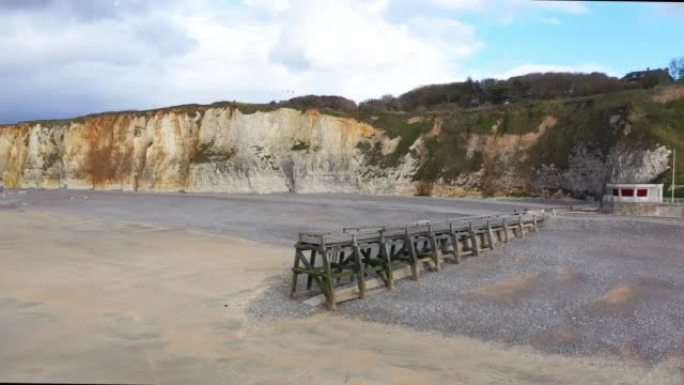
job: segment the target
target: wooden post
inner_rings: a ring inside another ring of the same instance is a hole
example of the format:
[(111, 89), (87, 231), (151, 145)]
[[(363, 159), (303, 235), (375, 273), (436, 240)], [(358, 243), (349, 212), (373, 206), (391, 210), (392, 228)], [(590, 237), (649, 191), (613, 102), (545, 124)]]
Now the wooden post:
[(322, 240), (319, 251), (321, 254), (323, 260), (324, 274), (324, 284), (326, 295), (328, 301), (327, 305), (329, 310), (336, 310), (336, 303), (334, 283), (329, 259), (328, 258), (328, 253), (324, 242)]
[(461, 262), (461, 252), (458, 238), (453, 227), (453, 222), (450, 222), (450, 234), (455, 260), (457, 264)]
[(502, 222), (503, 227), (504, 231), (504, 242), (507, 243), (509, 242), (509, 237), (508, 228), (505, 217)]
[(293, 268), (293, 272), (291, 290), (291, 297), (295, 297), (296, 290), (298, 277), (298, 272), (297, 270), (299, 266), (300, 260), (300, 256), (301, 252), (300, 249), (296, 248), (294, 265)]
[(380, 238), (380, 255), (384, 260), (386, 264), (386, 269), (387, 283), (386, 285), (389, 290), (393, 290), (394, 286), (393, 270), (391, 257), (387, 245), (387, 241), (384, 235), (384, 230), (379, 230)]
[(411, 277), (414, 281), (419, 279), (418, 270), (418, 258), (415, 247), (414, 243), (413, 236), (409, 234), (408, 226), (405, 226), (405, 246), (409, 255), (409, 259), (411, 271)]
[(361, 252), (356, 238), (356, 234), (353, 234), (352, 237), (353, 257), (356, 264), (356, 268), (357, 284), (359, 292), (359, 298), (364, 298), (366, 289), (365, 286), (365, 261), (362, 261), (361, 256)]
[(533, 231), (536, 233), (538, 232), (537, 219), (536, 215), (534, 214), (532, 214), (533, 227)]
[(518, 216), (518, 227), (519, 233), (521, 238), (524, 238), (525, 236), (523, 223), (522, 214)]
[(435, 271), (438, 272), (440, 271), (442, 255), (441, 251), (437, 242), (436, 237), (432, 229), (432, 225), (428, 224), (429, 239), (430, 245), (432, 249), (432, 258), (435, 265)]
[[(316, 250), (311, 250), (310, 260), (310, 264), (312, 271), (315, 267), (316, 255)], [(313, 282), (313, 275), (309, 274), (307, 278), (307, 290), (311, 290)]]
[(487, 221), (487, 237), (488, 245), (491, 250), (494, 250), (495, 247), (494, 242), (494, 237), (493, 232), (490, 221)]
[(469, 230), (471, 242), (473, 253), (473, 255), (478, 256), (480, 253), (480, 247), (478, 242), (477, 235), (473, 228), (472, 222), (470, 222), (469, 225)]

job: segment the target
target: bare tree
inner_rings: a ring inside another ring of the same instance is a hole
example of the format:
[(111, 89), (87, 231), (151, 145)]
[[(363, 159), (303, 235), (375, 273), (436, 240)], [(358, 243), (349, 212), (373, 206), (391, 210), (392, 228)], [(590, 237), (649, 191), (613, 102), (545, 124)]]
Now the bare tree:
[(684, 56), (672, 59), (669, 65), (669, 71), (670, 75), (674, 80), (679, 82), (684, 81)]

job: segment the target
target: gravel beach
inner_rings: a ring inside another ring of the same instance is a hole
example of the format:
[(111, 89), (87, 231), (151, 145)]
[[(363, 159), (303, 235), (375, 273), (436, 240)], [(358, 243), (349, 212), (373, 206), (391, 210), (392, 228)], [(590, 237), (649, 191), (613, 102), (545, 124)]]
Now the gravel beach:
[(459, 265), (451, 265), (438, 274), (425, 273), (420, 282), (402, 281), (395, 291), (340, 306), (342, 313), (371, 321), (406, 325), (421, 330), (432, 330), (450, 334), (457, 334), (517, 345), (529, 345), (546, 352), (576, 355), (611, 354), (652, 364), (684, 354), (684, 229), (684, 220), (639, 219), (601, 216), (589, 218), (550, 218), (541, 232), (466, 261)]

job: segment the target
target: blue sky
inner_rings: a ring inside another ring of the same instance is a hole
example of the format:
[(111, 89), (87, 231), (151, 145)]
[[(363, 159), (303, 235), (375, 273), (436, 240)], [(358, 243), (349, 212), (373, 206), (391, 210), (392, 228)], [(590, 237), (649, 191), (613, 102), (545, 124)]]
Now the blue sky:
[(208, 103), (220, 100), (267, 102), (310, 93), (342, 95), (357, 100), (404, 92), (421, 85), (490, 77), (503, 78), (524, 73), (554, 71), (604, 72), (619, 77), (632, 70), (667, 66), (671, 58), (684, 55), (684, 5), (604, 2), (540, 2), (524, 0), (183, 0), (152, 1), (134, 0), (0, 0), (0, 51), (0, 123), (32, 119), (61, 118), (108, 110), (143, 109), (189, 103)]
[[(672, 57), (684, 53), (684, 43), (676, 36), (684, 36), (684, 7), (680, 4), (660, 5), (632, 3), (599, 3), (584, 3), (586, 11), (577, 14), (552, 12), (522, 16), (513, 22), (504, 24), (486, 23), (479, 24), (476, 17), (470, 20), (481, 29), (480, 35), (487, 45), (486, 49), (468, 61), (467, 66), (473, 71), (481, 70), (490, 74), (505, 73), (506, 69), (531, 63), (567, 66), (581, 68), (595, 66), (617, 76), (621, 76), (630, 71), (648, 67), (665, 67)], [(667, 14), (668, 6), (679, 13)]]

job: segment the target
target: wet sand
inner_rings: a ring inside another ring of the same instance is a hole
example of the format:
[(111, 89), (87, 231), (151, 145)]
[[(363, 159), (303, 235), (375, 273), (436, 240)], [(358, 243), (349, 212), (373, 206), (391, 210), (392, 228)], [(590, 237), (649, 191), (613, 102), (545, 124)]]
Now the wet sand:
[(273, 277), (290, 268), (291, 248), (266, 246), (222, 235), (150, 226), (108, 219), (15, 208), (0, 209), (0, 352), (0, 381), (160, 383), (301, 384), (681, 384), (681, 362), (669, 361), (647, 368), (614, 359), (597, 357), (570, 357), (541, 353), (526, 347), (505, 346), (463, 337), (448, 337), (395, 325), (373, 323), (322, 312), (305, 318), (256, 320), (245, 313), (252, 300), (265, 292)]

